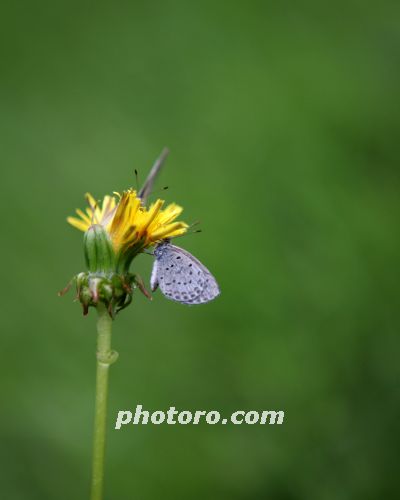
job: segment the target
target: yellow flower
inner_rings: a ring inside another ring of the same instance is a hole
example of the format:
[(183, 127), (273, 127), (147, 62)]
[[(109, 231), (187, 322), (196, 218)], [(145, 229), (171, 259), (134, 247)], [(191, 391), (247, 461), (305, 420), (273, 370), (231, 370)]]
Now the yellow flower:
[(76, 213), (81, 218), (72, 217), (68, 217), (67, 220), (71, 225), (80, 230), (85, 232), (92, 225), (99, 224), (106, 228), (115, 211), (116, 203), (115, 197), (106, 195), (103, 200), (101, 208), (98, 205), (94, 198), (89, 192), (85, 196), (89, 205), (86, 209), (86, 213), (79, 209), (76, 209)]
[(116, 192), (114, 196), (105, 196), (100, 206), (90, 194), (85, 194), (89, 204), (85, 212), (79, 209), (75, 210), (79, 217), (68, 217), (67, 221), (76, 228), (85, 232), (93, 225), (100, 225), (107, 231), (117, 258), (126, 255), (127, 259), (123, 259), (128, 266), (134, 256), (145, 248), (150, 246), (164, 239), (180, 235), (186, 232), (188, 225), (183, 222), (174, 222), (181, 213), (183, 208), (173, 203), (163, 208), (164, 200), (159, 199), (148, 208), (143, 205), (135, 190), (129, 189), (120, 195)]
[[(102, 201), (97, 202), (91, 194), (86, 194), (88, 205), (84, 210), (76, 209), (76, 215), (66, 219), (70, 225), (84, 232), (83, 247), (86, 269), (74, 277), (77, 290), (77, 296), (83, 307), (84, 314), (87, 314), (90, 307), (97, 307), (101, 302), (105, 305), (111, 317), (129, 305), (132, 300), (133, 292), (136, 287), (150, 299), (141, 277), (130, 271), (130, 265), (133, 259), (147, 248), (160, 243), (164, 240), (184, 234), (189, 227), (186, 223), (176, 220), (182, 212), (182, 208), (174, 203), (164, 206), (164, 200), (158, 199), (148, 207), (147, 199), (152, 190), (156, 178), (169, 151), (165, 148), (152, 167), (141, 190), (128, 189), (120, 194), (115, 192), (111, 195), (104, 196)], [(67, 288), (60, 293), (67, 292)]]

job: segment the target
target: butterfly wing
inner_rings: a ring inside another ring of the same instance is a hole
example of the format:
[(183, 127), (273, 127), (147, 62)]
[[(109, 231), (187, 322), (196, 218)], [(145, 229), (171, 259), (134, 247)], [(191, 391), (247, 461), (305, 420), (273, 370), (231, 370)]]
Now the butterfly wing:
[(157, 177), (165, 160), (169, 153), (169, 150), (166, 148), (164, 148), (160, 156), (156, 161), (153, 166), (143, 186), (139, 192), (138, 196), (141, 200), (143, 205), (146, 205), (147, 199), (151, 193), (155, 180)]
[(188, 252), (178, 247), (169, 244), (165, 247), (161, 256), (157, 258), (154, 264), (152, 273), (151, 284), (153, 291), (159, 286), (163, 294), (170, 299), (185, 304), (199, 304), (209, 302), (218, 296), (220, 292), (217, 282), (210, 272), (201, 262)]

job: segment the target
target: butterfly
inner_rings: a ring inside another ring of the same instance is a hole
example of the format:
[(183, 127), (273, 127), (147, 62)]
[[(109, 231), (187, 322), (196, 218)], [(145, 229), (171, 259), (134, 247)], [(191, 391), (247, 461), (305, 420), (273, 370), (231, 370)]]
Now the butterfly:
[(183, 304), (192, 305), (206, 303), (214, 299), (220, 294), (220, 290), (216, 280), (207, 268), (197, 259), (187, 251), (170, 243), (169, 240), (165, 240), (157, 245), (154, 251), (155, 259), (152, 271), (150, 283), (153, 292), (159, 287), (166, 298), (179, 302)]

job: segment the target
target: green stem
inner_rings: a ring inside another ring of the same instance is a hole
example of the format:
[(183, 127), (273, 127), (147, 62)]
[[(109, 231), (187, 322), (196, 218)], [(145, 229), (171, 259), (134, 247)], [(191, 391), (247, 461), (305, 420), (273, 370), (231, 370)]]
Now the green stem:
[(115, 362), (118, 356), (116, 352), (111, 350), (111, 342), (112, 320), (104, 304), (100, 303), (97, 308), (98, 312), (97, 329), (97, 360), (96, 383), (95, 415), (94, 424), (93, 458), (92, 473), (91, 500), (103, 500), (103, 488), (104, 466), (107, 407), (108, 379), (108, 374), (110, 365)]

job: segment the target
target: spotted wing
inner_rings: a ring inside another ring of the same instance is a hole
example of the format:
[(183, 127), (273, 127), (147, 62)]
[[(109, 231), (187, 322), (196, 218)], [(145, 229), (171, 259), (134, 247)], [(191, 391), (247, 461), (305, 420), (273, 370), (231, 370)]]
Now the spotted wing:
[(158, 258), (153, 269), (152, 278), (152, 288), (159, 286), (163, 294), (170, 299), (185, 304), (194, 305), (209, 302), (218, 296), (220, 292), (217, 282), (210, 272), (201, 262), (188, 252), (180, 248), (173, 245), (168, 245), (162, 256)]

